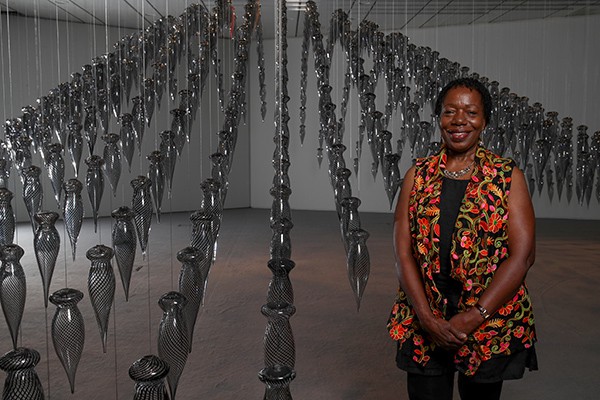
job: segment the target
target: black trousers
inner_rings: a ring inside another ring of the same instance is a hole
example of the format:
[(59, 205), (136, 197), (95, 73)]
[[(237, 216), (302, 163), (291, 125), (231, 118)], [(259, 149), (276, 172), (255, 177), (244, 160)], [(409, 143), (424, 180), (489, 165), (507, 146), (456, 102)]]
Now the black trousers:
[[(443, 375), (432, 376), (408, 373), (407, 382), (408, 392), (410, 400), (452, 400), (453, 396), (454, 382), (454, 372)], [(503, 381), (488, 383), (482, 383), (474, 382), (466, 376), (459, 374), (458, 381), (458, 389), (462, 400), (499, 400), (502, 388)]]

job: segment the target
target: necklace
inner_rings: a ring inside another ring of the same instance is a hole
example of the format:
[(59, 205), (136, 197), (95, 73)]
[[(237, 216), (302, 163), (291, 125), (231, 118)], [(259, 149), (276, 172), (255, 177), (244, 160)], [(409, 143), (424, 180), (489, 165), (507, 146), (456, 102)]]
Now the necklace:
[(475, 161), (474, 161), (464, 168), (457, 171), (450, 171), (446, 169), (442, 170), (443, 174), (448, 178), (453, 179), (457, 179), (467, 174), (475, 164)]

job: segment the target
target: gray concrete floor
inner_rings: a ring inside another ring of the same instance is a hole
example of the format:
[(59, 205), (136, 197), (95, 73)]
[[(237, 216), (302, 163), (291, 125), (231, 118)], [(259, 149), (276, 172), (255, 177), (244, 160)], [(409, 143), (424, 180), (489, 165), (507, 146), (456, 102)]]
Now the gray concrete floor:
[[(363, 227), (370, 232), (371, 274), (359, 313), (349, 286), (337, 219), (334, 212), (294, 211), (292, 236), (293, 258), (297, 265), (291, 274), (297, 311), (291, 319), (296, 345), (296, 378), (290, 386), (294, 399), (389, 400), (406, 398), (404, 373), (396, 369), (394, 362), (394, 343), (388, 338), (385, 324), (397, 287), (391, 243), (391, 214), (361, 213)], [(132, 362), (147, 354), (156, 354), (157, 335), (161, 314), (157, 301), (162, 294), (176, 288), (180, 265), (175, 258), (176, 252), (188, 244), (191, 228), (187, 213), (164, 215), (161, 224), (154, 224), (150, 236), (149, 255), (144, 261), (139, 253), (132, 279), (129, 303), (125, 301), (119, 278), (109, 332), (107, 353), (103, 353), (94, 315), (89, 300), (86, 284), (89, 264), (84, 251), (98, 243), (110, 244), (110, 219), (103, 219), (98, 233), (94, 235), (92, 221), (85, 220), (75, 263), (71, 261), (69, 245), (64, 246), (52, 281), (51, 292), (66, 286), (80, 289), (86, 295), (80, 305), (86, 324), (86, 337), (84, 353), (78, 369), (74, 394), (70, 395), (67, 378), (54, 352), (49, 334), (54, 306), (44, 309), (41, 291), (41, 281), (32, 248), (32, 234), (29, 225), (19, 225), (18, 243), (27, 250), (22, 262), (28, 281), (28, 295), (19, 344), (39, 350), (42, 359), (36, 369), (49, 399), (132, 399), (134, 385), (126, 373)], [(540, 371), (525, 374), (524, 380), (506, 383), (503, 398), (515, 400), (536, 399), (552, 400), (577, 399), (597, 399), (600, 388), (597, 364), (599, 355), (600, 317), (600, 225), (596, 221), (538, 220), (537, 261), (527, 278), (533, 297), (539, 334), (538, 352)], [(177, 399), (262, 399), (265, 387), (256, 377), (263, 364), (262, 342), (267, 319), (259, 311), (265, 300), (270, 274), (267, 267), (269, 242), (268, 209), (225, 210), (217, 260), (211, 272), (204, 307), (200, 312), (196, 326), (193, 348), (179, 383)], [(11, 350), (10, 336), (3, 318), (0, 324), (0, 354)], [(67, 241), (59, 225), (64, 245)]]

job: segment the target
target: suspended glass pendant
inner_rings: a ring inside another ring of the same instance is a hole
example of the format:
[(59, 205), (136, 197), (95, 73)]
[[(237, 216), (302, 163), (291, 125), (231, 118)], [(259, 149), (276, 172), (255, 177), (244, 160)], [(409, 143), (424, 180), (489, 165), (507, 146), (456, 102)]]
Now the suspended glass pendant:
[(356, 197), (348, 197), (341, 200), (341, 213), (340, 224), (342, 240), (343, 240), (347, 255), (348, 245), (350, 240), (348, 233), (352, 230), (361, 229), (361, 224), (358, 209), (361, 203), (360, 199)]
[(393, 202), (400, 187), (402, 179), (399, 169), (398, 164), (400, 158), (397, 153), (386, 154), (384, 163), (386, 166), (386, 174), (384, 177), (384, 186), (390, 205), (390, 209), (392, 208)]
[(0, 301), (5, 318), (12, 340), (13, 348), (17, 349), (17, 341), (26, 298), (26, 278), (22, 267), (20, 261), (25, 251), (19, 246), (15, 244), (9, 244), (0, 248), (0, 258), (2, 262), (2, 268), (0, 272)]
[(78, 290), (70, 288), (63, 288), (53, 293), (50, 297), (50, 302), (57, 307), (52, 322), (51, 334), (55, 351), (67, 375), (70, 385), (71, 393), (74, 393), (75, 385), (75, 377), (77, 369), (83, 350), (85, 339), (85, 327), (83, 317), (77, 305), (83, 298), (83, 293)]
[(108, 131), (110, 120), (111, 111), (108, 97), (109, 95), (106, 89), (99, 89), (97, 93), (97, 110), (100, 123), (104, 133), (108, 133)]
[(136, 142), (135, 131), (133, 127), (133, 117), (130, 113), (125, 113), (120, 116), (120, 122), (121, 126), (120, 131), (121, 146), (122, 148), (123, 154), (127, 162), (129, 167), (129, 171), (131, 172), (132, 161), (135, 150)]
[(37, 212), (41, 211), (41, 207), (43, 202), (43, 191), (40, 179), (41, 169), (38, 167), (33, 165), (22, 171), (23, 185), (22, 191), (24, 200), (34, 231), (36, 227), (35, 222), (33, 217)]
[(84, 119), (83, 132), (89, 150), (89, 154), (92, 155), (94, 154), (94, 149), (97, 138), (97, 110), (95, 105), (91, 105), (85, 107), (86, 114)]
[(132, 124), (135, 131), (135, 137), (137, 141), (138, 152), (141, 152), (141, 148), (145, 131), (146, 118), (145, 114), (144, 103), (140, 96), (136, 96), (131, 99), (133, 103), (132, 111), (131, 114), (133, 118)]
[(118, 118), (121, 113), (121, 100), (122, 94), (120, 74), (115, 72), (116, 73), (111, 74), (110, 79), (110, 91), (109, 95), (110, 99), (110, 108), (112, 111), (115, 118)]
[(163, 315), (160, 323), (158, 337), (158, 356), (167, 363), (170, 368), (167, 377), (171, 400), (175, 399), (178, 382), (186, 363), (190, 346), (188, 339), (188, 335), (183, 314), (183, 310), (187, 302), (185, 298), (181, 293), (172, 291), (165, 294), (159, 299), (159, 305), (163, 311)]
[(114, 254), (112, 249), (103, 245), (97, 245), (86, 251), (86, 256), (91, 263), (88, 279), (88, 290), (98, 326), (102, 343), (103, 352), (106, 353), (106, 349), (108, 325), (108, 320), (114, 299), (115, 289), (115, 278), (111, 261)]
[(134, 222), (136, 229), (137, 235), (144, 258), (147, 250), (148, 239), (152, 218), (153, 209), (150, 190), (151, 182), (146, 176), (139, 176), (131, 181), (131, 185), (133, 189), (132, 205), (132, 209), (135, 213), (134, 218)]
[(362, 297), (367, 284), (370, 272), (370, 258), (366, 242), (369, 236), (368, 232), (362, 229), (358, 229), (349, 231), (349, 249), (347, 257), (348, 278), (355, 296), (357, 307), (359, 310)]
[(291, 367), (283, 365), (274, 365), (262, 369), (259, 373), (259, 378), (266, 386), (264, 400), (292, 400), (292, 396), (290, 390), (289, 385), (296, 375), (295, 371)]
[(7, 162), (8, 155), (4, 154), (0, 151), (0, 156), (4, 157), (0, 159), (0, 188), (7, 188), (9, 183), (10, 173), (10, 166), (8, 160)]
[(182, 154), (183, 148), (187, 140), (187, 134), (185, 120), (186, 112), (180, 109), (176, 108), (176, 109), (171, 110), (172, 118), (171, 130), (174, 135), (174, 141), (178, 156)]
[(75, 261), (76, 249), (77, 241), (80, 233), (83, 220), (83, 215), (84, 211), (81, 193), (83, 186), (79, 180), (73, 178), (64, 183), (65, 199), (63, 207), (63, 217), (67, 234), (69, 237), (72, 251), (73, 261)]
[(270, 247), (270, 259), (277, 259), (284, 258), (291, 259), (291, 245), (290, 232), (293, 226), (293, 222), (286, 218), (282, 218), (271, 222), (272, 235)]
[(0, 368), (8, 374), (4, 384), (3, 394), (2, 398), (8, 400), (44, 400), (44, 394), (42, 385), (37, 374), (34, 369), (40, 360), (40, 354), (35, 350), (21, 347), (4, 354), (0, 359)]
[(269, 286), (267, 297), (267, 303), (281, 303), (283, 302), (293, 304), (294, 300), (294, 291), (289, 276), (290, 271), (295, 267), (295, 263), (289, 259), (277, 258), (279, 259), (272, 259), (267, 263), (268, 267), (273, 273)]
[(38, 225), (37, 229), (34, 236), (34, 250), (42, 281), (43, 286), (44, 304), (46, 308), (48, 305), (48, 300), (49, 290), (58, 255), (60, 248), (60, 237), (55, 225), (59, 217), (56, 212), (48, 211), (37, 212), (34, 217)]
[(94, 225), (94, 232), (97, 232), (98, 212), (104, 189), (104, 180), (102, 170), (101, 170), (105, 161), (99, 156), (93, 155), (84, 160), (88, 167), (86, 178), (86, 187), (90, 201), (93, 215)]
[(202, 210), (212, 218), (212, 235), (214, 240), (213, 255), (213, 263), (216, 259), (217, 245), (218, 236), (222, 217), (222, 205), (220, 199), (220, 193), (219, 191), (220, 187), (219, 183), (211, 178), (206, 178), (201, 184), (201, 188), (203, 192), (202, 203)]
[(69, 124), (68, 123), (67, 128), (69, 132), (67, 139), (67, 147), (71, 160), (74, 169), (75, 177), (77, 177), (79, 172), (79, 168), (82, 155), (83, 147), (83, 137), (81, 132), (82, 128), (81, 124), (77, 122), (73, 122)]
[(48, 174), (55, 196), (58, 205), (60, 206), (62, 202), (62, 186), (63, 184), (65, 171), (64, 162), (62, 155), (63, 146), (59, 143), (54, 143), (48, 147), (48, 157), (46, 160), (46, 166)]
[(101, 139), (106, 143), (103, 151), (104, 171), (107, 178), (112, 189), (113, 195), (116, 197), (118, 185), (121, 173), (121, 152), (118, 143), (120, 139), (119, 135), (112, 133), (101, 135)]
[(161, 136), (160, 151), (163, 157), (163, 162), (165, 173), (165, 180), (167, 185), (168, 195), (169, 199), (171, 196), (172, 185), (174, 174), (177, 158), (177, 151), (174, 139), (175, 139), (173, 132), (169, 130), (161, 131), (160, 138)]
[(13, 196), (12, 192), (8, 189), (4, 187), (0, 187), (0, 248), (5, 245), (12, 244), (14, 239), (15, 231), (15, 215), (11, 203)]
[[(227, 160), (225, 156), (221, 153), (217, 152), (210, 155), (211, 163), (212, 161), (211, 177), (220, 184), (219, 188), (220, 192), (221, 204), (224, 205), (229, 183), (225, 164)], [(289, 168), (289, 161), (288, 166)]]
[(201, 262), (204, 257), (201, 251), (194, 247), (189, 246), (181, 250), (177, 253), (177, 260), (182, 263), (179, 279), (178, 290), (187, 300), (186, 306), (184, 307), (182, 312), (187, 330), (189, 346), (189, 350), (191, 353), (194, 330), (199, 309), (203, 301), (205, 289), (206, 276), (203, 276), (203, 272), (207, 272), (201, 269)]
[(131, 276), (134, 264), (136, 251), (136, 235), (133, 220), (135, 214), (128, 206), (122, 206), (112, 212), (111, 215), (115, 220), (112, 231), (112, 244), (124, 291), (126, 301), (128, 301)]
[(164, 383), (164, 379), (167, 375), (169, 371), (169, 365), (158, 357), (153, 355), (147, 355), (134, 362), (129, 369), (129, 375), (131, 379), (135, 381), (135, 389), (134, 400), (169, 400), (167, 389)]
[(339, 168), (336, 172), (335, 182), (334, 187), (334, 194), (336, 209), (339, 218), (341, 214), (341, 204), (344, 198), (352, 197), (352, 191), (350, 186), (349, 179), (351, 172), (348, 168)]
[(147, 156), (150, 163), (148, 168), (148, 172), (147, 176), (151, 183), (151, 190), (152, 198), (158, 222), (160, 222), (162, 203), (164, 195), (165, 180), (166, 180), (163, 161), (164, 157), (160, 151), (154, 151)]
[(149, 127), (151, 122), (154, 111), (155, 105), (155, 87), (154, 89), (155, 84), (154, 79), (150, 78), (144, 79), (143, 99), (145, 114), (146, 123)]
[(285, 365), (293, 368), (295, 364), (295, 343), (289, 319), (295, 312), (296, 308), (288, 303), (283, 302), (279, 303), (268, 303), (262, 306), (261, 311), (268, 320), (265, 332), (264, 341), (264, 365), (272, 366), (275, 365)]

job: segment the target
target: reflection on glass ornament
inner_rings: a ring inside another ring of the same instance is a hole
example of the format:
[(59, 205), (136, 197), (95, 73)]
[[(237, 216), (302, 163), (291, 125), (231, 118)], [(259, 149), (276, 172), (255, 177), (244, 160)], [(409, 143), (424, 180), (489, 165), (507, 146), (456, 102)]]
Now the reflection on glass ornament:
[(184, 307), (182, 312), (187, 330), (188, 340), (191, 353), (194, 329), (199, 309), (203, 301), (205, 289), (206, 276), (202, 276), (206, 271), (202, 270), (200, 265), (204, 257), (201, 251), (194, 247), (189, 246), (181, 250), (177, 253), (177, 260), (182, 263), (179, 279), (178, 290), (187, 300), (186, 306)]
[(22, 192), (24, 201), (33, 227), (35, 231), (35, 222), (33, 216), (41, 210), (43, 199), (43, 191), (40, 179), (41, 169), (38, 167), (33, 165), (22, 171), (23, 185)]
[(163, 154), (159, 151), (154, 151), (147, 156), (150, 163), (148, 168), (148, 172), (147, 176), (151, 183), (151, 190), (152, 198), (157, 217), (157, 221), (160, 222), (162, 203), (164, 194), (165, 180), (165, 175), (163, 161)]
[(64, 183), (65, 198), (63, 208), (63, 217), (67, 234), (69, 237), (71, 245), (73, 260), (75, 260), (77, 242), (82, 226), (84, 209), (81, 194), (83, 187), (82, 183), (78, 180), (73, 178)]
[(85, 329), (83, 317), (77, 305), (79, 301), (83, 298), (83, 293), (78, 290), (70, 288), (63, 288), (53, 293), (50, 297), (50, 302), (57, 307), (52, 322), (51, 334), (55, 351), (67, 375), (70, 385), (71, 393), (74, 393), (76, 371), (82, 354), (85, 338)]
[(57, 203), (60, 207), (62, 196), (62, 187), (64, 179), (65, 171), (64, 161), (62, 155), (63, 146), (59, 143), (55, 143), (47, 146), (48, 152), (46, 160), (46, 166), (51, 185), (54, 192)]
[(25, 251), (19, 246), (15, 244), (9, 244), (0, 248), (0, 258), (2, 262), (2, 267), (0, 273), (0, 301), (7, 325), (12, 338), (13, 348), (17, 349), (17, 344), (19, 329), (21, 323), (26, 297), (26, 278), (22, 267), (20, 261)]
[(132, 205), (132, 209), (135, 213), (134, 218), (134, 222), (141, 250), (143, 255), (146, 255), (149, 232), (151, 226), (153, 209), (150, 190), (151, 182), (146, 176), (139, 176), (131, 181), (131, 185), (133, 189)]
[(289, 319), (295, 312), (296, 308), (288, 303), (283, 302), (279, 303), (268, 303), (262, 306), (261, 311), (268, 320), (265, 332), (264, 343), (264, 355), (265, 353), (264, 365), (268, 366), (277, 365), (286, 365), (293, 368), (295, 364), (295, 345), (294, 338), (290, 324)]
[(93, 155), (84, 160), (88, 168), (86, 175), (86, 187), (91, 205), (94, 223), (94, 232), (97, 232), (98, 212), (104, 189), (104, 180), (102, 170), (104, 160), (99, 156)]
[(174, 400), (178, 384), (179, 379), (186, 363), (190, 347), (187, 330), (183, 313), (187, 300), (181, 293), (172, 291), (165, 294), (159, 299), (159, 305), (163, 311), (163, 315), (160, 323), (158, 337), (158, 356), (169, 365), (170, 369), (167, 376), (167, 380), (170, 392), (170, 399)]
[(15, 215), (11, 203), (13, 196), (12, 192), (8, 189), (2, 186), (0, 189), (0, 248), (5, 245), (13, 243), (15, 231)]
[(294, 300), (294, 294), (292, 285), (289, 276), (289, 274), (296, 264), (292, 260), (283, 258), (279, 258), (277, 259), (272, 259), (268, 261), (268, 268), (272, 271), (273, 275), (269, 285), (267, 297), (267, 303), (286, 303), (293, 304)]
[(104, 171), (107, 178), (112, 189), (113, 196), (116, 196), (119, 181), (121, 173), (121, 153), (118, 144), (120, 138), (119, 135), (112, 133), (101, 135), (101, 138), (106, 144), (103, 151)]
[(129, 369), (129, 375), (131, 379), (135, 381), (135, 389), (134, 400), (169, 400), (168, 393), (164, 383), (164, 379), (167, 375), (169, 371), (169, 365), (158, 357), (153, 355), (147, 355), (134, 362)]
[(111, 215), (115, 220), (112, 231), (112, 244), (124, 291), (126, 301), (128, 301), (131, 276), (135, 259), (136, 249), (136, 238), (135, 227), (133, 223), (134, 213), (129, 207), (122, 206), (112, 212)]
[(21, 347), (4, 354), (0, 359), (0, 368), (7, 373), (2, 398), (8, 400), (44, 400), (44, 394), (42, 385), (37, 374), (34, 369), (40, 360), (40, 354), (35, 350)]
[(91, 265), (88, 277), (88, 289), (92, 305), (96, 318), (101, 338), (103, 352), (106, 353), (106, 346), (108, 326), (108, 321), (115, 294), (115, 278), (111, 261), (114, 253), (112, 249), (103, 245), (97, 245), (86, 251), (86, 257), (91, 261)]
[(34, 246), (34, 250), (42, 281), (43, 286), (44, 304), (46, 308), (48, 305), (48, 299), (49, 289), (60, 248), (60, 237), (55, 225), (59, 217), (57, 213), (52, 211), (42, 211), (37, 213), (34, 217), (38, 225), (38, 227), (35, 233), (33, 242)]
[(368, 232), (362, 229), (350, 230), (348, 234), (349, 240), (348, 253), (347, 258), (348, 276), (355, 298), (357, 305), (357, 309), (359, 309), (362, 296), (366, 287), (370, 272), (370, 258), (366, 242), (369, 236)]
[(295, 371), (291, 367), (283, 365), (274, 365), (262, 369), (259, 373), (259, 378), (266, 386), (264, 400), (292, 400), (292, 396), (290, 390), (289, 385), (296, 375)]

